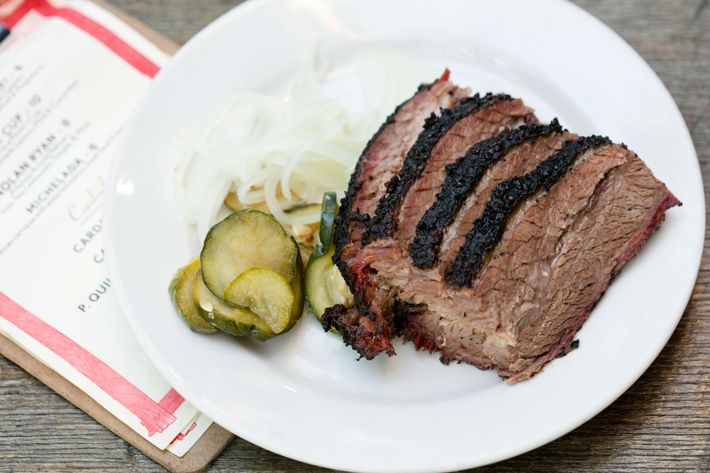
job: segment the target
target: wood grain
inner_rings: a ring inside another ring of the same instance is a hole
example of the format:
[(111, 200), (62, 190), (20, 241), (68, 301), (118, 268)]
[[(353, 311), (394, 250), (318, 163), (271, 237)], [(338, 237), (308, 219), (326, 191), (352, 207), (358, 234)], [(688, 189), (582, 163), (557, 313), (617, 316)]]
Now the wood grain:
[[(609, 408), (573, 432), (535, 451), (476, 471), (481, 472), (681, 472), (710, 472), (710, 246), (706, 240), (701, 270), (690, 303), (678, 328), (659, 358), (635, 385)], [(144, 472), (163, 471), (158, 466), (8, 361), (0, 357), (0, 472)], [(700, 160), (704, 181), (710, 182), (710, 13), (707, 0), (657, 0), (617, 1), (574, 0), (582, 7), (613, 28), (639, 52), (659, 75), (674, 97), (691, 132)], [(239, 2), (232, 0), (161, 0), (146, 2), (139, 0), (109, 0), (114, 4), (176, 41), (183, 43), (210, 21)], [(302, 472), (323, 471), (268, 452), (237, 438), (211, 468), (212, 472)], [(706, 184), (705, 198), (710, 201), (710, 193)]]

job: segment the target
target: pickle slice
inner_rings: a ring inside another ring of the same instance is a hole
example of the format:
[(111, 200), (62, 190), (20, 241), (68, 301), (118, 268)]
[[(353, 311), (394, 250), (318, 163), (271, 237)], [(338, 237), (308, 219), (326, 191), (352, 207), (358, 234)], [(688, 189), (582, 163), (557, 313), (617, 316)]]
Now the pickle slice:
[(246, 209), (231, 214), (211, 228), (206, 237), (200, 258), (201, 259), (203, 280), (213, 294), (222, 297), (227, 286), (244, 271), (253, 268), (264, 268), (274, 270), (290, 282), (296, 273), (297, 261), (300, 257), (296, 242), (271, 215), (256, 210)]
[(335, 228), (335, 218), (337, 214), (338, 208), (337, 198), (335, 192), (324, 192), (321, 208), (321, 217), (319, 227), (319, 243), (312, 252), (309, 260), (317, 258), (327, 253), (331, 245)]
[[(263, 268), (254, 268), (244, 272), (232, 281), (225, 291), (225, 300), (233, 304), (243, 306), (255, 313), (270, 327), (275, 334), (282, 333), (294, 325), (302, 313), (303, 301), (285, 278), (274, 270)], [(297, 289), (301, 287), (297, 277), (296, 278)]]
[(208, 334), (215, 333), (217, 330), (202, 317), (195, 304), (194, 291), (200, 272), (200, 260), (196, 258), (185, 266), (179, 269), (174, 276), (169, 286), (169, 292), (174, 305), (177, 311), (193, 331)]
[(331, 244), (333, 237), (335, 222), (335, 218), (337, 213), (338, 207), (337, 197), (335, 192), (324, 192), (321, 208), (321, 217), (319, 229), (319, 237), (321, 246), (327, 251)]
[(353, 305), (353, 297), (337, 266), (332, 262), (332, 258), (335, 248), (331, 246), (330, 250), (324, 255), (311, 259), (305, 271), (305, 293), (308, 303), (316, 317), (320, 320), (327, 308), (339, 304), (349, 307)]
[(231, 305), (214, 295), (205, 284), (202, 277), (198, 275), (194, 297), (197, 304), (197, 308), (203, 318), (216, 328), (228, 334), (239, 337), (244, 336), (250, 336), (262, 340), (269, 339), (275, 335), (271, 328), (252, 312), (244, 308)]

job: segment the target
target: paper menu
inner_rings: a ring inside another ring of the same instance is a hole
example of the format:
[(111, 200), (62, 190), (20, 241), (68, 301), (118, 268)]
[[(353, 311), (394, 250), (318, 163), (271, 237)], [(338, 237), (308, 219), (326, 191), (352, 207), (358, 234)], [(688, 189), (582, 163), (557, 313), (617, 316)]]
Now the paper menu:
[(103, 258), (101, 202), (106, 171), (125, 120), (167, 57), (125, 24), (97, 6), (85, 1), (24, 0), (0, 3), (0, 20), (12, 27), (12, 35), (0, 47), (0, 331), (98, 401), (103, 407), (158, 447), (182, 455), (212, 423), (187, 403), (164, 381), (141, 350), (121, 314)]

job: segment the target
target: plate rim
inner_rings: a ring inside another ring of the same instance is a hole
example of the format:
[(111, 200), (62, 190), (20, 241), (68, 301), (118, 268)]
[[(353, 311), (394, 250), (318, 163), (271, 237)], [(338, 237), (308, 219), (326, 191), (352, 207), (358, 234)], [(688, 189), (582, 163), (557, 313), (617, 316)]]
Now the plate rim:
[[(114, 249), (113, 230), (113, 208), (116, 182), (121, 162), (131, 134), (150, 99), (151, 92), (158, 87), (183, 56), (188, 54), (215, 31), (243, 16), (248, 16), (252, 10), (270, 7), (279, 0), (250, 0), (231, 9), (210, 23), (188, 41), (173, 57), (152, 82), (127, 121), (116, 152), (112, 159), (108, 175), (104, 201), (104, 214), (106, 229), (104, 240), (109, 271), (115, 286), (117, 297), (127, 320), (140, 345), (159, 371), (182, 396), (210, 418), (215, 419), (217, 411), (192, 388), (173, 373), (170, 364), (153, 344), (138, 322), (122, 283)], [(650, 358), (639, 365), (644, 367), (622, 382), (616, 382), (617, 389), (585, 410), (585, 414), (564, 423), (559, 423), (559, 427), (544, 436), (537, 436), (531, 441), (496, 453), (477, 457), (477, 461), (454, 461), (440, 462), (436, 465), (424, 464), (418, 468), (400, 468), (384, 465), (367, 470), (383, 472), (408, 471), (415, 473), (452, 470), (477, 467), (511, 458), (532, 450), (553, 441), (570, 432), (599, 414), (623, 394), (645, 373), (661, 352), (674, 332), (684, 313), (695, 286), (702, 258), (704, 237), (695, 251), (696, 259), (693, 282), (685, 291), (683, 309), (674, 318), (671, 330), (657, 340)], [(661, 79), (639, 53), (635, 50), (616, 32), (593, 15), (574, 3), (563, 0), (547, 0), (552, 5), (565, 7), (570, 6), (614, 36), (618, 45), (632, 54), (644, 71), (666, 95), (672, 105), (675, 115), (674, 120), (680, 120), (683, 125), (684, 137), (695, 159), (696, 175), (702, 183), (702, 175), (694, 143), (683, 117), (674, 99)], [(295, 460), (324, 467), (352, 471), (363, 471), (357, 466), (350, 466), (335, 462), (322, 461), (290, 449), (281, 442), (264, 438), (233, 425), (224, 425), (233, 433), (260, 447)], [(701, 211), (702, 227), (706, 226), (706, 215)], [(702, 204), (701, 208), (705, 208), (705, 195), (701, 193)]]

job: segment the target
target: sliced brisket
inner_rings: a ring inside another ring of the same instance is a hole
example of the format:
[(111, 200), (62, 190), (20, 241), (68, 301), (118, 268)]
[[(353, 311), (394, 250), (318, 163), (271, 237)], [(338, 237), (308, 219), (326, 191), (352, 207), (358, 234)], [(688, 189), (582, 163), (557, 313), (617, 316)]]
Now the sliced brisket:
[(532, 197), (513, 218), (491, 261), (474, 283), (474, 291), (482, 300), (484, 313), (497, 318), (498, 326), (493, 333), (488, 334), (484, 349), (505, 376), (517, 381), (530, 377), (546, 363), (565, 351), (612, 279), (659, 225), (666, 210), (680, 203), (634, 153), (621, 145), (607, 145), (589, 153), (546, 192)]
[(466, 235), (466, 240), (454, 260), (446, 270), (445, 275), (446, 281), (456, 287), (470, 285), (472, 279), (483, 263), (484, 259), (500, 239), (507, 227), (508, 221), (520, 202), (539, 192), (550, 188), (571, 168), (577, 157), (590, 150), (610, 143), (607, 138), (594, 136), (568, 142), (562, 150), (544, 162), (532, 172), (525, 175), (507, 180), (496, 187), (489, 199), (482, 215), (474, 222), (472, 230)]
[(526, 176), (510, 180), (498, 185), (492, 194), (506, 202), (510, 192), (516, 204), (511, 212), (495, 198), (490, 198), (487, 208), (500, 205), (507, 225), (498, 243), (494, 244), (473, 278), (464, 287), (438, 286), (439, 296), (420, 295), (424, 290), (434, 291), (433, 278), (422, 284), (410, 273), (398, 296), (405, 302), (427, 306), (425, 313), (421, 309), (406, 326), (417, 331), (408, 338), (429, 342), (423, 348), (441, 350), (443, 362), (452, 359), (469, 362), (483, 368), (496, 366), (501, 374), (513, 382), (528, 378), (565, 351), (614, 276), (660, 224), (666, 210), (680, 203), (634, 153), (621, 145), (610, 144), (605, 138), (591, 137), (568, 142), (563, 149)]
[[(353, 260), (361, 247), (361, 239), (366, 223), (374, 212), (375, 206), (384, 192), (386, 182), (399, 171), (405, 156), (417, 138), (427, 118), (439, 113), (441, 109), (452, 107), (469, 94), (468, 90), (460, 88), (448, 81), (448, 69), (440, 79), (431, 84), (421, 86), (415, 95), (400, 105), (377, 131), (365, 148), (352, 175), (347, 192), (341, 203), (335, 226), (334, 242), (336, 249), (334, 260), (355, 296), (358, 309), (345, 310), (342, 306), (328, 309), (322, 320), (323, 326), (327, 329), (334, 327), (344, 336), (344, 340), (349, 343), (365, 357), (370, 358), (380, 352), (395, 353), (390, 342), (392, 335), (389, 323), (384, 323), (383, 318), (389, 316), (382, 310), (389, 303), (384, 299), (382, 303), (370, 305), (363, 301), (375, 299), (377, 289), (368, 285), (364, 267), (354, 268)], [(359, 319), (362, 315), (374, 323)]]
[[(473, 145), (493, 136), (504, 130), (517, 127), (523, 124), (538, 122), (532, 110), (519, 99), (513, 99), (506, 95), (489, 95), (482, 98), (478, 97), (464, 100), (459, 106), (443, 113), (441, 119), (437, 120), (435, 125), (424, 131), (406, 158), (401, 175), (408, 169), (418, 166), (422, 168), (417, 177), (412, 173), (413, 180), (406, 184), (404, 179), (397, 180), (399, 188), (408, 187), (401, 201), (401, 210), (390, 210), (391, 214), (397, 214), (396, 237), (402, 247), (406, 247), (414, 236), (416, 226), (441, 189), (447, 174), (447, 165), (456, 161)], [(386, 196), (381, 204), (386, 206), (385, 201), (400, 190), (396, 189)], [(431, 128), (436, 128), (437, 140), (431, 139)]]
[(540, 126), (532, 112), (521, 101), (502, 94), (462, 98), (466, 92), (449, 83), (446, 75), (400, 106), (368, 144), (354, 172), (336, 224), (335, 259), (355, 297), (355, 308), (338, 306), (328, 309), (322, 320), (324, 328), (337, 327), (346, 342), (368, 360), (383, 352), (394, 354), (390, 339), (399, 333), (420, 349), (439, 352), (442, 362), (463, 361), (482, 368), (495, 368), (512, 382), (528, 378), (569, 349), (579, 329), (616, 274), (660, 225), (668, 208), (681, 204), (632, 151), (601, 136), (578, 138), (555, 122)]
[(473, 223), (482, 213), (491, 194), (497, 185), (510, 178), (528, 173), (547, 158), (560, 150), (566, 141), (576, 139), (576, 135), (566, 132), (552, 134), (533, 140), (527, 141), (515, 147), (500, 161), (486, 170), (476, 188), (469, 193), (465, 201), (451, 223), (443, 232), (443, 238), (439, 252), (439, 267), (443, 271), (455, 257), (465, 240), (466, 235)]
[[(452, 179), (465, 169), (484, 169), (479, 179), (470, 181), (465, 193), (466, 204), (459, 213), (464, 212), (470, 218), (479, 216), (495, 187), (507, 179), (525, 174), (561, 149), (566, 140), (574, 139), (575, 135), (563, 131), (557, 122), (550, 125), (530, 125), (502, 133), (491, 139), (480, 143), (467, 152), (465, 157), (449, 168), (447, 180), (437, 200), (429, 210), (433, 209), (438, 203), (460, 189)], [(450, 288), (439, 273), (449, 259), (445, 254), (440, 264), (431, 269), (421, 269), (414, 267), (406, 252), (393, 238), (372, 243), (361, 257), (372, 261), (371, 265), (378, 273), (372, 277), (379, 280), (381, 285), (390, 285), (397, 288), (399, 298), (405, 303), (434, 301)], [(443, 344), (441, 318), (438, 313), (431, 311), (424, 303), (403, 322), (402, 336), (413, 341), (418, 348), (440, 351), (442, 361), (447, 362), (452, 359), (464, 361), (482, 368), (492, 367), (491, 362), (482, 351), (481, 343), (472, 343), (464, 336), (460, 347), (453, 340)], [(459, 225), (462, 240), (469, 229)]]
[[(404, 161), (400, 175), (409, 174), (412, 179), (403, 198), (401, 225), (398, 229), (397, 240), (409, 241), (413, 236), (416, 223), (426, 208), (422, 202), (431, 202), (440, 189), (446, 175), (446, 165), (455, 161), (472, 145), (503, 130), (523, 124), (537, 121), (531, 109), (525, 106), (520, 100), (504, 95), (487, 94), (483, 97), (477, 96), (464, 99), (453, 109), (443, 110), (440, 117), (431, 116), (425, 123), (424, 129)], [(363, 357), (370, 358), (379, 350), (391, 353), (390, 347), (382, 341), (396, 335), (392, 310), (395, 302), (391, 286), (370, 273), (369, 258), (365, 257), (359, 251), (348, 259), (348, 265), (351, 272), (351, 288), (355, 294), (356, 306), (362, 317), (371, 320), (366, 324), (373, 332), (360, 330), (358, 325), (358, 337), (351, 337), (350, 343)], [(340, 329), (344, 324), (338, 320), (355, 320), (354, 314), (346, 318), (327, 315), (324, 324)], [(393, 190), (389, 181), (388, 191)], [(380, 202), (387, 200), (387, 195)]]
[[(477, 93), (475, 96), (462, 100), (458, 107), (443, 111), (441, 117), (432, 117), (425, 122), (423, 130), (408, 153), (399, 173), (391, 178), (387, 183), (387, 192), (379, 201), (373, 218), (368, 227), (366, 239), (371, 241), (393, 235), (396, 228), (400, 209), (404, 199), (411, 187), (420, 177), (434, 150), (453, 127), (463, 119), (475, 112), (488, 107), (498, 102), (512, 100), (509, 96), (502, 94), (487, 94), (482, 97)], [(532, 111), (526, 108), (522, 108), (515, 114), (521, 117), (528, 116), (532, 117)], [(462, 146), (458, 154), (463, 152), (468, 146)], [(491, 130), (491, 134), (501, 129)]]
[(433, 199), (434, 195), (428, 195), (429, 199), (420, 203), (422, 218), (417, 218), (416, 234), (412, 242), (406, 238), (400, 240), (401, 245), (408, 245), (410, 255), (415, 266), (422, 268), (433, 267), (437, 261), (437, 256), (444, 230), (449, 226), (463, 203), (478, 183), (489, 166), (504, 157), (510, 149), (526, 141), (545, 135), (559, 134), (562, 130), (556, 119), (550, 125), (530, 125), (511, 130), (507, 130), (470, 148), (465, 155), (455, 162), (441, 167), (446, 173), (446, 178), (441, 192)]

